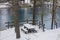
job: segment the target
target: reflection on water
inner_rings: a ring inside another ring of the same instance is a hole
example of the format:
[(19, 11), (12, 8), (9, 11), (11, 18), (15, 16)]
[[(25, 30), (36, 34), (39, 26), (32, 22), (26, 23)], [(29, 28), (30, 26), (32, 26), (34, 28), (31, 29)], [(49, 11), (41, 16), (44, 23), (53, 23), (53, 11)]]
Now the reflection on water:
[[(0, 28), (2, 29), (6, 29), (5, 25), (6, 27), (5, 22), (12, 21), (13, 21), (13, 17), (14, 19), (12, 9), (0, 9)], [(18, 10), (19, 14), (19, 20), (22, 21), (28, 19), (32, 19), (33, 14), (32, 16), (33, 10), (33, 8), (22, 8)], [(45, 7), (44, 16), (44, 23), (46, 28), (49, 29), (50, 29), (51, 25), (51, 9), (47, 7)], [(40, 22), (41, 20), (40, 21), (41, 18), (41, 8), (36, 8), (36, 20), (37, 18)], [(57, 8), (56, 14), (57, 12), (56, 17), (58, 23), (58, 27), (60, 27), (59, 23), (60, 25), (60, 17), (59, 19), (60, 15), (60, 8)]]

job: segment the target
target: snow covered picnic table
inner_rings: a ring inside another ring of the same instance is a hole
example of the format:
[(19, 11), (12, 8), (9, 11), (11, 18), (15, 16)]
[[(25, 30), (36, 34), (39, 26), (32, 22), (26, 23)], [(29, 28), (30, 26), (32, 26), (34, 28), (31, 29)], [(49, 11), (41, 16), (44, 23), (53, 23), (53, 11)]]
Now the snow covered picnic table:
[(0, 39), (1, 40), (29, 40), (27, 39), (32, 40), (60, 40), (60, 28), (52, 30), (47, 30), (44, 32), (41, 31), (40, 33), (40, 31), (37, 33), (26, 34), (20, 30), (21, 38), (20, 39), (16, 39), (16, 37), (15, 33), (14, 28), (12, 28), (2, 31), (0, 31), (0, 36), (1, 34)]

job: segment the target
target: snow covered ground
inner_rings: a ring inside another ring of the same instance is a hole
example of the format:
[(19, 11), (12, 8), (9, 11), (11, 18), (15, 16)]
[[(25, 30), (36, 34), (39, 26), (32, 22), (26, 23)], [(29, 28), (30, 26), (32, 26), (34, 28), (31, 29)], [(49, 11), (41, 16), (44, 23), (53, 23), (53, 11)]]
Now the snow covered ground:
[(25, 33), (21, 31), (21, 38), (20, 39), (16, 39), (16, 34), (15, 36), (14, 28), (12, 28), (2, 31), (0, 31), (0, 36), (1, 34), (0, 39), (1, 40), (60, 40), (60, 28), (52, 30), (47, 30), (44, 32), (40, 31), (37, 33), (25, 34)]
[(7, 8), (11, 6), (12, 5), (8, 3), (10, 2), (5, 2), (7, 3), (0, 3), (0, 8)]

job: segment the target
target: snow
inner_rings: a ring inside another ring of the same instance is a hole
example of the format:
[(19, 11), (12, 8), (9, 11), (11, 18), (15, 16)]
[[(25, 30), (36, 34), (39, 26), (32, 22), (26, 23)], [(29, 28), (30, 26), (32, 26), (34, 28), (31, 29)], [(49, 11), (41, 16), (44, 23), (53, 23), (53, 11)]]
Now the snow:
[(51, 2), (45, 2), (45, 4), (54, 4)]
[(0, 8), (5, 8), (10, 7), (5, 5), (0, 5)]
[(28, 24), (25, 24), (23, 25), (29, 29), (34, 28), (32, 25)]
[(5, 3), (0, 3), (0, 8), (6, 8), (11, 6), (8, 5), (12, 5), (7, 2)]
[(8, 2), (4, 2), (6, 3), (0, 3), (2, 5), (6, 5), (10, 3)]
[(25, 0), (25, 3), (30, 3), (30, 0)]
[[(3, 31), (0, 31), (1, 36), (0, 39), (1, 40), (29, 40), (27, 39), (32, 40), (60, 40), (60, 28), (52, 30), (45, 30), (45, 32), (40, 31), (36, 33), (34, 33), (26, 34), (20, 30), (21, 32), (20, 31), (21, 37), (20, 39), (16, 39), (15, 31), (14, 30), (16, 29), (13, 28), (8, 29)], [(40, 28), (40, 30), (41, 30), (41, 29)]]

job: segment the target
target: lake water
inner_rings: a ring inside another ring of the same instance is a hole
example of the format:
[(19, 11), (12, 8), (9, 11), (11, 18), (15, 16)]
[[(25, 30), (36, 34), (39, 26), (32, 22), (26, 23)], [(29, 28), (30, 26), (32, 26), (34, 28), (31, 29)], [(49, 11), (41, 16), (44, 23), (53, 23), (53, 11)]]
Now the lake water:
[[(5, 9), (0, 9), (0, 30), (4, 30), (7, 29), (5, 22), (12, 21), (13, 21), (14, 17), (13, 16), (13, 12), (11, 8), (6, 8), (8, 9), (3, 8)], [(18, 13), (19, 11), (19, 20), (22, 21), (27, 19), (31, 20), (33, 16), (32, 12), (33, 14), (33, 8), (19, 8)], [(51, 17), (51, 11), (52, 11), (50, 7), (47, 5), (45, 5), (44, 12), (44, 23), (46, 28), (49, 29), (51, 28), (51, 19), (52, 15)], [(56, 14), (56, 18), (58, 25), (59, 28), (60, 26), (60, 8), (58, 7), (57, 6)], [(42, 8), (38, 7), (36, 9), (36, 19), (40, 21), (41, 21), (41, 9)]]

